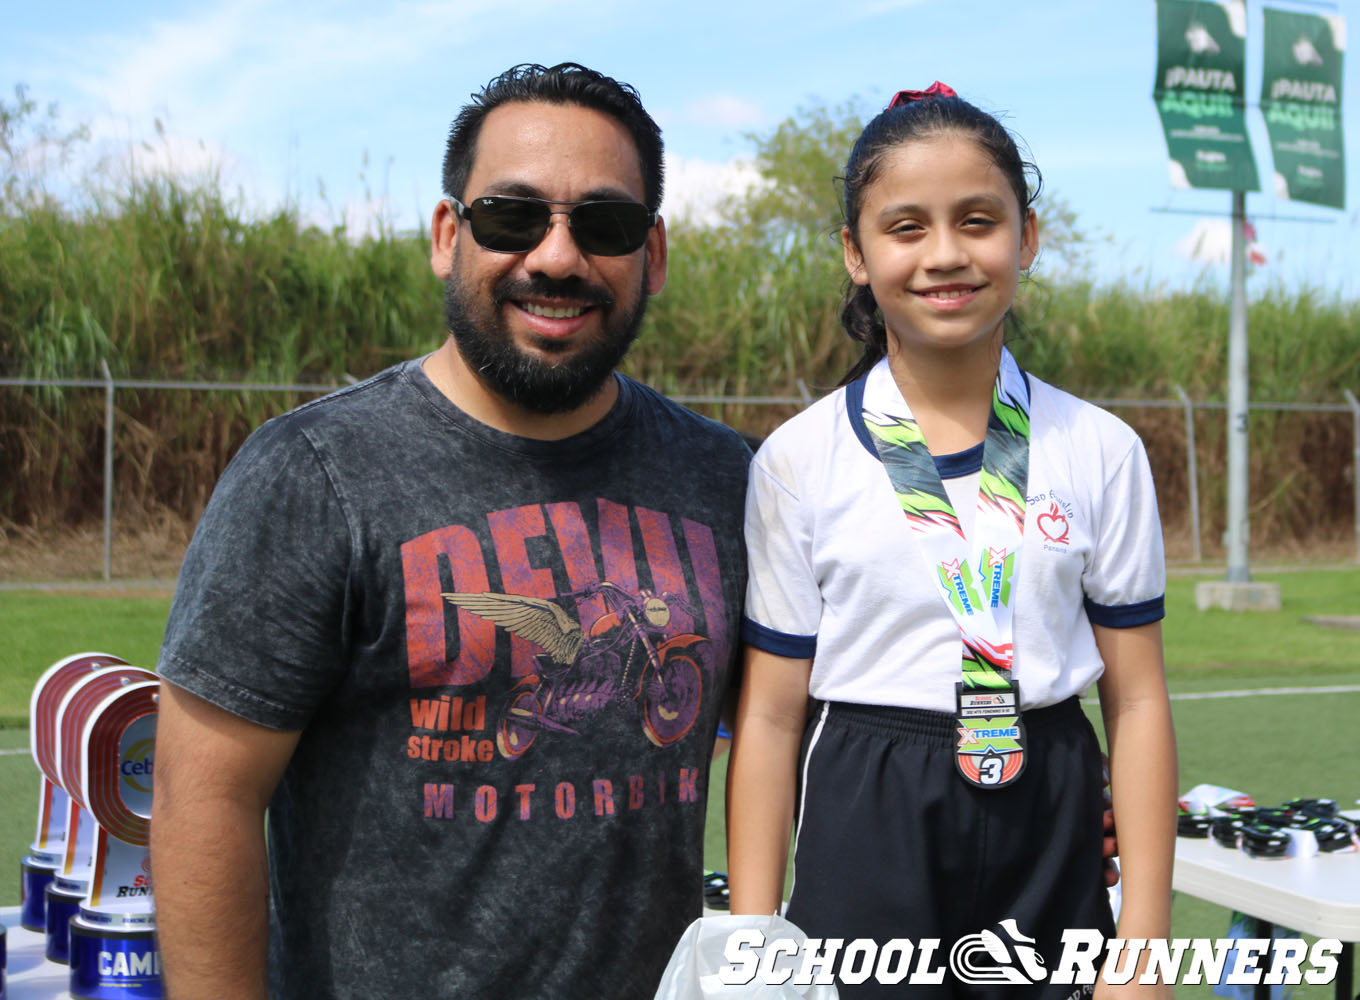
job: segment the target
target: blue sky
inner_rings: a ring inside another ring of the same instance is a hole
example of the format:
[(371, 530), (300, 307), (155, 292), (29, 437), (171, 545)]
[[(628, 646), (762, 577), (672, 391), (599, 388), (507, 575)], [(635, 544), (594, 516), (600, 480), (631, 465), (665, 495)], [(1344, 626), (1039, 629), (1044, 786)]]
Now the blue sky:
[[(705, 212), (709, 195), (744, 183), (749, 132), (769, 129), (800, 107), (859, 99), (875, 109), (900, 88), (921, 88), (938, 78), (1003, 119), (1029, 145), (1048, 188), (1076, 210), (1081, 227), (1100, 238), (1094, 259), (1099, 278), (1177, 287), (1202, 277), (1226, 286), (1228, 267), (1186, 257), (1187, 244), (1214, 245), (1227, 220), (1178, 212), (1226, 213), (1229, 193), (1172, 189), (1161, 130), (1151, 96), (1155, 64), (1155, 9), (1151, 0), (1017, 4), (1010, 0), (804, 0), (666, 3), (619, 0), (559, 4), (542, 0), (401, 0), (388, 4), (243, 1), (38, 3), (4, 0), (0, 87), (7, 103), (21, 81), (40, 102), (58, 101), (64, 121), (88, 123), (111, 177), (128, 163), (192, 172), (211, 163), (248, 204), (268, 209), (290, 199), (316, 221), (363, 226), (378, 213), (405, 229), (428, 217), (439, 195), (439, 165), (448, 122), (470, 92), (514, 62), (577, 60), (635, 85), (665, 133), (670, 181), (666, 213)], [(1360, 298), (1360, 83), (1350, 66), (1343, 95), (1348, 143), (1348, 210), (1341, 212), (1278, 199), (1268, 191), (1271, 159), (1259, 111), (1247, 112), (1265, 192), (1247, 198), (1268, 263), (1249, 279), (1256, 293), (1277, 281)], [(1247, 93), (1254, 99), (1260, 88), (1261, 4), (1248, 0)], [(1277, 2), (1281, 8), (1353, 17), (1360, 0), (1331, 5)]]

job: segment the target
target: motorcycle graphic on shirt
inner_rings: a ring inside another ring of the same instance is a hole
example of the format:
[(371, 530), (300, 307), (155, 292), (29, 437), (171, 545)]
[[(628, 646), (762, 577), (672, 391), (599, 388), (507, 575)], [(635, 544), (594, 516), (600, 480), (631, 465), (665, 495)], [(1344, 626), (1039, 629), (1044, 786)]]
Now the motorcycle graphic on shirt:
[(503, 758), (518, 758), (530, 748), (542, 731), (581, 736), (578, 721), (617, 703), (640, 703), (642, 728), (650, 742), (663, 747), (684, 738), (697, 719), (702, 698), (703, 674), (700, 647), (710, 641), (704, 636), (685, 632), (664, 638), (674, 608), (685, 606), (682, 599), (645, 590), (633, 594), (605, 581), (564, 596), (570, 598), (601, 597), (606, 611), (586, 629), (556, 601), (521, 595), (493, 593), (442, 593), (446, 601), (544, 649), (534, 656), (539, 670), (521, 679), (503, 701), (496, 724), (496, 745)]

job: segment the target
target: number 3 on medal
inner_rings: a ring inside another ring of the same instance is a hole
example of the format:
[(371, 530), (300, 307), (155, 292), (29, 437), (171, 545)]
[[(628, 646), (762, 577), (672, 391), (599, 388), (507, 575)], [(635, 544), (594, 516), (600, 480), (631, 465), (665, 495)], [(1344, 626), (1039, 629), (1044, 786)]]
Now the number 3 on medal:
[(979, 766), (979, 783), (986, 785), (992, 785), (997, 784), (1001, 781), (1003, 769), (1003, 757), (990, 754), (983, 758)]

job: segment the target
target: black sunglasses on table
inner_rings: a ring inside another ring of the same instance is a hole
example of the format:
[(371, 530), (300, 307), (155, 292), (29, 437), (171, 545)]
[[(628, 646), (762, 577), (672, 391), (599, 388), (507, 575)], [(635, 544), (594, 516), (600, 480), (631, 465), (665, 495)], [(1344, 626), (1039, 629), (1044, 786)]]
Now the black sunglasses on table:
[[(449, 199), (459, 218), (469, 222), (474, 240), (485, 249), (501, 253), (525, 253), (537, 246), (546, 236), (553, 215), (565, 214), (574, 240), (582, 251), (597, 256), (620, 256), (632, 253), (644, 245), (649, 230), (657, 222), (657, 213), (649, 211), (645, 205), (630, 201), (595, 200), (576, 202), (552, 202), (536, 198), (499, 195), (478, 197), (466, 206), (454, 197)], [(566, 209), (553, 209), (554, 205), (570, 206)]]

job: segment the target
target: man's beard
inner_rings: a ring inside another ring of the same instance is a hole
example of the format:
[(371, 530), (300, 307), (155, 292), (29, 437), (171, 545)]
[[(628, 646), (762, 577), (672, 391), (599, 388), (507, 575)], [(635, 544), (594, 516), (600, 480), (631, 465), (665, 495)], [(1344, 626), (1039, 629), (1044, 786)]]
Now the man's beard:
[[(466, 364), (487, 388), (528, 411), (543, 415), (564, 413), (578, 408), (595, 396), (627, 353), (637, 336), (647, 303), (645, 269), (636, 303), (622, 313), (608, 291), (573, 277), (557, 280), (538, 274), (527, 280), (502, 279), (492, 290), (490, 310), (483, 307), (459, 280), (456, 265), (445, 286), (446, 323)], [(547, 297), (587, 303), (604, 314), (601, 332), (582, 346), (539, 337), (536, 345), (545, 352), (566, 354), (557, 364), (522, 352), (513, 342), (501, 308), (510, 300)]]

